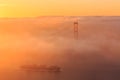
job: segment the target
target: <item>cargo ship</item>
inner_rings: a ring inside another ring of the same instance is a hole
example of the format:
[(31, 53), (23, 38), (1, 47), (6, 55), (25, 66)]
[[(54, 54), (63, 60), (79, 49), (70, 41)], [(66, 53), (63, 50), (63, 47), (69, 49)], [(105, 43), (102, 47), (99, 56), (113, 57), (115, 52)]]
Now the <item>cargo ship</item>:
[(61, 72), (61, 68), (60, 67), (55, 65), (56, 66), (52, 66), (40, 65), (24, 65), (20, 67), (22, 68), (21, 69), (25, 71), (29, 71), (42, 72)]

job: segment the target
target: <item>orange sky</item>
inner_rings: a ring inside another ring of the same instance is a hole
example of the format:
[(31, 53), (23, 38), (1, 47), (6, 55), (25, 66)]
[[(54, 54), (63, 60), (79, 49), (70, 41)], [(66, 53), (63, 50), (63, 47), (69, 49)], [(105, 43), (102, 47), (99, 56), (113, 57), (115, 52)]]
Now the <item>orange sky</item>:
[(120, 4), (120, 0), (0, 0), (0, 17), (28, 17), (45, 16), (88, 16), (90, 15), (95, 16), (99, 15), (100, 16), (119, 16), (120, 14), (120, 7), (119, 2)]

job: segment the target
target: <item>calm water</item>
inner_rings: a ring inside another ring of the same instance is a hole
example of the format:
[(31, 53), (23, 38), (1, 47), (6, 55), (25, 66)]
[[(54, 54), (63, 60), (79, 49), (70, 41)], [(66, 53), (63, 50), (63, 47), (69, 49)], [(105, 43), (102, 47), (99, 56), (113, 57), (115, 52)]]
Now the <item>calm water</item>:
[(44, 72), (28, 72), (16, 71), (12, 72), (14, 71), (7, 72), (9, 71), (5, 72), (2, 72), (0, 76), (0, 79), (3, 80), (119, 80), (120, 78), (120, 69), (118, 70), (113, 70), (115, 69), (110, 70), (106, 70), (96, 71), (94, 69), (92, 70), (81, 70), (77, 69), (79, 70), (73, 70), (72, 72), (72, 70), (60, 72), (60, 73)]

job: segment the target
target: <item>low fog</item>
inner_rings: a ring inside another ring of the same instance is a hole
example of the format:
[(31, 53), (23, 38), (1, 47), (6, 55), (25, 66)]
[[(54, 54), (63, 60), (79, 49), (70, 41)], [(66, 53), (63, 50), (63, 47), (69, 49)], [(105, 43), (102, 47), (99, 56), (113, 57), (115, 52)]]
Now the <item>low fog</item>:
[[(73, 69), (79, 70), (80, 69), (90, 69), (104, 70), (111, 69), (115, 68), (116, 69), (120, 68), (120, 17), (39, 17), (35, 18), (29, 18), (9, 19), (0, 19), (0, 67), (6, 69), (18, 69), (22, 65), (28, 64), (53, 65), (58, 65), (62, 67), (62, 68), (66, 70)], [(79, 39), (75, 41), (74, 37), (73, 24), (76, 19), (79, 21)]]

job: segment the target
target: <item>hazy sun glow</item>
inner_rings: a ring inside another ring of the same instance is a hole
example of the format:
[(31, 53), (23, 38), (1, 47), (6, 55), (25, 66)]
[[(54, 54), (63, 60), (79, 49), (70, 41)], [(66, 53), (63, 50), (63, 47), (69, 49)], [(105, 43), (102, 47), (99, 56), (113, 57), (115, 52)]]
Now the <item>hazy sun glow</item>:
[(96, 0), (0, 0), (0, 17), (27, 17), (44, 16), (86, 16), (93, 15), (91, 16), (95, 15), (106, 16), (112, 15), (111, 16), (115, 15), (116, 16), (120, 15), (120, 4), (119, 6), (120, 1), (118, 0), (98, 0), (100, 1)]

